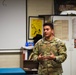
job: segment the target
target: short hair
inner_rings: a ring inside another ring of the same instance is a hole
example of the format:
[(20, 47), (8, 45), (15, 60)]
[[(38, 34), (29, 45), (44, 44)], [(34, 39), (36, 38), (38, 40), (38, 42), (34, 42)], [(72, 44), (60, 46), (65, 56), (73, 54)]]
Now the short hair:
[(45, 23), (44, 22), (43, 27), (46, 26), (50, 26), (51, 29), (54, 29), (54, 27), (53, 23)]

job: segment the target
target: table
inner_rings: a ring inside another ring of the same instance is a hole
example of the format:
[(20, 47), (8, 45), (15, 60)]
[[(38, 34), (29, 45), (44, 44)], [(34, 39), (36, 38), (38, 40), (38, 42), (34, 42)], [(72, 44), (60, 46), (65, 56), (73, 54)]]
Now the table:
[(25, 75), (27, 73), (21, 68), (0, 68), (0, 75)]

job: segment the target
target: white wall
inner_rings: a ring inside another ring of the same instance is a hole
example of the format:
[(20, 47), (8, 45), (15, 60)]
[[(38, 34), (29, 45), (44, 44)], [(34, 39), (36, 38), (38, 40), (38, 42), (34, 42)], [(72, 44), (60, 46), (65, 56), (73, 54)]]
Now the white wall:
[(53, 0), (27, 0), (27, 4), (28, 8), (27, 6), (28, 12), (28, 16), (32, 16), (45, 15), (49, 15), (53, 13)]
[(11, 52), (1, 53), (0, 51), (0, 68), (8, 68), (8, 67), (10, 68), (14, 67), (12, 68), (19, 67), (20, 67), (20, 53), (16, 52), (12, 53)]

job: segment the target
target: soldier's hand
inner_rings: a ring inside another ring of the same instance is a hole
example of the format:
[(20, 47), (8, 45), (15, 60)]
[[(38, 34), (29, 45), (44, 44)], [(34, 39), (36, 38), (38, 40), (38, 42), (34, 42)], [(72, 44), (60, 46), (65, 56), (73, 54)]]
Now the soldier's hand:
[(45, 57), (41, 54), (38, 56), (38, 60), (43, 60), (44, 58)]
[(50, 52), (50, 55), (45, 58), (48, 59), (53, 60), (57, 57), (52, 53), (54, 52)]

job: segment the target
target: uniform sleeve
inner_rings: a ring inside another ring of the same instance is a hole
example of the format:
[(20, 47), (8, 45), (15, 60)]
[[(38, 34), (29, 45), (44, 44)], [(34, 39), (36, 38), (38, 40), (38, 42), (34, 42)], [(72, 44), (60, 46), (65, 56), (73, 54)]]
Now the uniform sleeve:
[(33, 51), (30, 56), (29, 59), (31, 60), (35, 60), (36, 61), (38, 57), (39, 52), (38, 51), (38, 43), (36, 43), (33, 49)]
[(55, 61), (61, 63), (65, 61), (67, 57), (67, 52), (66, 54), (67, 49), (64, 43), (60, 43), (58, 46), (58, 57), (57, 55)]

